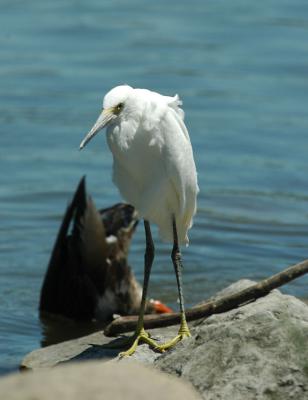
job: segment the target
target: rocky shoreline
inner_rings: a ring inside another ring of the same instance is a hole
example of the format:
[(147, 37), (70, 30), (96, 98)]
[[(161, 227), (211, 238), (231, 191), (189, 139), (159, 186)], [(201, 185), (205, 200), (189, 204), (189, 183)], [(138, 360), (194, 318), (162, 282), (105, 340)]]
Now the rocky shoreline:
[[(21, 369), (33, 370), (34, 374), (14, 374), (0, 380), (0, 392), (5, 394), (5, 399), (50, 398), (61, 393), (61, 385), (55, 385), (58, 375), (66, 375), (72, 378), (63, 382), (63, 393), (75, 393), (71, 398), (77, 399), (78, 388), (82, 390), (84, 398), (123, 398), (119, 393), (121, 386), (125, 393), (125, 398), (136, 398), (144, 391), (150, 399), (155, 391), (162, 398), (172, 399), (176, 389), (169, 390), (166, 388), (181, 387), (177, 400), (182, 398), (184, 391), (186, 399), (204, 398), (208, 400), (221, 399), (298, 399), (308, 399), (308, 306), (293, 296), (283, 295), (279, 290), (273, 290), (269, 295), (233, 310), (190, 323), (192, 337), (180, 343), (173, 349), (163, 354), (156, 353), (149, 349), (147, 345), (140, 345), (132, 358), (119, 360), (117, 356), (119, 350), (107, 348), (107, 344), (115, 340), (105, 336), (100, 332), (33, 351), (22, 360)], [(176, 334), (177, 326), (151, 330), (152, 336), (159, 341), (164, 341)], [(233, 293), (252, 285), (253, 281), (241, 280), (223, 290), (217, 296)], [(101, 396), (95, 397), (94, 387)], [(109, 394), (105, 397), (101, 394), (107, 390)], [(136, 380), (135, 385), (131, 383), (134, 375)], [(101, 373), (94, 373), (95, 368)], [(181, 378), (176, 380), (171, 375)], [(85, 384), (83, 376), (87, 376)], [(163, 383), (170, 380), (169, 384)]]

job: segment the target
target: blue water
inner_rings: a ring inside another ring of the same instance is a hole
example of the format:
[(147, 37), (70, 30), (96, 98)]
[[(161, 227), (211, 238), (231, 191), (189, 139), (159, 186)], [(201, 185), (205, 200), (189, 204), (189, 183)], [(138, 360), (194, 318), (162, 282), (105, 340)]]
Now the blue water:
[[(16, 369), (23, 355), (40, 345), (42, 330), (37, 313), (39, 290), (62, 214), (81, 175), (87, 174), (88, 189), (99, 207), (109, 206), (119, 200), (119, 195), (111, 180), (111, 158), (102, 133), (81, 153), (77, 150), (80, 141), (98, 115), (104, 93), (117, 84), (126, 83), (172, 95), (179, 92), (183, 101), (199, 174), (200, 195), (198, 213), (190, 236), (192, 245), (184, 251), (184, 289), (188, 305), (192, 305), (239, 278), (261, 279), (308, 257), (308, 115), (308, 3), (304, 0), (219, 1), (169, 2), (78, 0), (2, 0), (0, 16), (0, 111), (1, 131), (0, 164), (1, 177), (0, 196), (0, 374)], [(150, 296), (161, 299), (175, 308), (177, 298), (175, 280), (169, 258), (170, 247), (157, 242), (157, 256), (151, 281)], [(138, 278), (142, 278), (144, 238), (140, 227), (135, 235), (129, 259)], [(307, 278), (301, 278), (284, 287), (284, 292), (307, 298)]]

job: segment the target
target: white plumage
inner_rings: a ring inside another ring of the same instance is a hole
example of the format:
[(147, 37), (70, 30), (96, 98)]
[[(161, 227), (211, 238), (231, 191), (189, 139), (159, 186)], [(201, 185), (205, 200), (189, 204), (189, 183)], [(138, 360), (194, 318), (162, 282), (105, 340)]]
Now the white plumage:
[[(144, 89), (134, 89), (127, 85), (116, 87), (106, 94), (103, 105), (104, 110), (116, 110), (117, 106), (122, 105), (117, 116), (107, 123), (107, 140), (113, 156), (113, 180), (119, 189), (122, 196), (139, 211), (140, 216), (158, 225), (161, 238), (166, 241), (173, 241), (172, 216), (175, 216), (176, 224), (180, 243), (188, 243), (187, 231), (192, 225), (192, 218), (196, 211), (196, 197), (198, 192), (197, 177), (193, 154), (188, 132), (184, 123), (184, 112), (180, 107), (182, 103), (177, 95), (173, 97), (166, 96)], [(103, 122), (100, 116), (94, 127)], [(102, 119), (105, 123), (106, 116)]]
[[(107, 140), (113, 156), (113, 180), (118, 187), (123, 197), (137, 209), (144, 222), (146, 241), (144, 282), (139, 317), (135, 333), (130, 339), (131, 347), (120, 355), (125, 356), (133, 354), (139, 342), (144, 341), (159, 351), (163, 351), (175, 345), (178, 341), (190, 336), (189, 328), (186, 321), (181, 279), (181, 270), (182, 264), (179, 243), (188, 243), (188, 237), (187, 233), (192, 224), (192, 220), (196, 210), (196, 197), (198, 192), (197, 177), (191, 144), (188, 132), (184, 123), (184, 111), (180, 108), (181, 102), (177, 95), (173, 97), (166, 96), (144, 89), (135, 89), (127, 85), (115, 87), (105, 96), (101, 115), (80, 145), (80, 150), (98, 132), (107, 125)], [(157, 224), (163, 240), (174, 242), (171, 256), (176, 276), (180, 303), (181, 323), (178, 335), (170, 341), (162, 345), (155, 342), (144, 329), (144, 316), (149, 278), (154, 256), (154, 246), (151, 233), (150, 222)]]

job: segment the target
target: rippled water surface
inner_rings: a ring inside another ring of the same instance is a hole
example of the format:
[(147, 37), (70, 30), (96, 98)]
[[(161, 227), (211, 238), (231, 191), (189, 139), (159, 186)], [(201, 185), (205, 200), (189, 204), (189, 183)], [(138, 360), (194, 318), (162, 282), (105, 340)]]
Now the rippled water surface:
[[(40, 346), (42, 330), (37, 313), (39, 290), (62, 214), (80, 177), (87, 174), (88, 189), (99, 207), (109, 206), (119, 200), (119, 195), (111, 180), (111, 158), (102, 133), (83, 153), (77, 152), (80, 140), (97, 117), (104, 93), (116, 84), (127, 83), (139, 87), (145, 87), (167, 94), (179, 93), (183, 101), (199, 174), (200, 193), (198, 213), (190, 236), (192, 245), (183, 251), (185, 265), (184, 278), (186, 301), (191, 305), (211, 295), (217, 290), (240, 278), (261, 279), (307, 257), (308, 247), (308, 50), (308, 2), (303, 0), (272, 0), (255, 2), (227, 1), (164, 2), (79, 0), (3, 0), (1, 4), (0, 69), (0, 110), (1, 132), (0, 161), (1, 180), (0, 191), (0, 374), (15, 369), (25, 353)], [(157, 242), (157, 255), (151, 282), (150, 294), (175, 307), (177, 298), (175, 280), (169, 258), (170, 246)], [(142, 278), (144, 238), (141, 225), (135, 236), (130, 255), (130, 261), (138, 278)], [(282, 291), (307, 298), (307, 278), (301, 278), (284, 287)]]

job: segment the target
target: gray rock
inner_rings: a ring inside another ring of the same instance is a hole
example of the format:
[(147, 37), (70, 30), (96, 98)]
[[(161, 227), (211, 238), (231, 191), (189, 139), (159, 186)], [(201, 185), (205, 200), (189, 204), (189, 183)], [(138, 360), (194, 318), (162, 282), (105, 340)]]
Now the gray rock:
[[(31, 352), (25, 356), (20, 365), (20, 369), (38, 370), (53, 367), (56, 365), (73, 361), (83, 361), (96, 360), (107, 361), (118, 358), (117, 357), (122, 348), (116, 345), (118, 339), (114, 339), (105, 336), (102, 332), (97, 332), (80, 338), (67, 341), (36, 350)], [(132, 359), (147, 364), (153, 364), (154, 360), (162, 354), (154, 352), (146, 345), (142, 343), (137, 349)], [(154, 329), (150, 331), (153, 338), (161, 343), (175, 336), (177, 332), (177, 327), (171, 327), (160, 329)], [(125, 335), (129, 336), (130, 334)]]
[[(151, 364), (167, 373), (176, 375), (191, 382), (205, 399), (241, 399), (245, 400), (256, 399), (260, 400), (275, 399), (308, 399), (308, 306), (293, 296), (282, 295), (278, 290), (274, 290), (268, 296), (228, 312), (219, 314), (191, 323), (192, 338), (179, 343), (175, 348), (161, 355), (153, 352), (145, 345), (139, 346), (134, 356), (127, 360), (122, 360), (121, 364), (137, 360), (143, 363)], [(111, 342), (101, 332), (30, 353), (22, 362), (23, 368), (40, 369), (71, 360), (98, 359), (109, 360), (116, 357), (118, 350), (105, 348), (104, 344)], [(159, 341), (165, 341), (176, 333), (178, 327), (151, 330), (152, 335)], [(218, 297), (236, 292), (249, 286), (255, 282), (244, 280), (235, 283), (216, 295)]]
[(95, 400), (103, 399), (122, 400), (158, 400), (196, 400), (200, 398), (190, 385), (184, 383), (178, 379), (145, 367), (132, 362), (123, 364), (113, 362), (105, 363), (94, 361), (83, 363), (72, 363), (57, 368), (30, 373), (16, 374), (0, 379), (0, 388), (1, 398), (7, 400), (52, 400), (56, 399), (75, 400), (84, 400), (88, 399)]
[[(214, 315), (205, 320), (197, 321), (192, 329), (193, 335), (192, 340), (183, 341), (176, 349), (161, 356), (155, 363), (156, 367), (167, 372), (183, 377), (192, 382), (205, 399), (246, 399), (308, 399), (308, 307), (301, 301), (291, 296), (282, 295), (277, 289), (267, 296), (244, 306), (226, 313)], [(244, 281), (243, 286), (240, 281), (219, 295), (224, 295), (245, 288), (248, 282)]]

